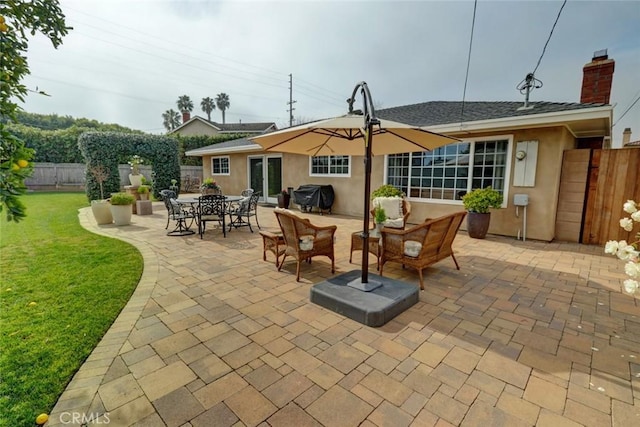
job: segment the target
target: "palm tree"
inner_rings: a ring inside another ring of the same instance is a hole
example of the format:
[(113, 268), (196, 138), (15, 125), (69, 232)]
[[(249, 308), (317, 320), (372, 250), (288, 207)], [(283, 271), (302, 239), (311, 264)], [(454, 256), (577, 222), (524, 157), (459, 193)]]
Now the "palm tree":
[(178, 108), (182, 114), (182, 118), (183, 124), (190, 119), (190, 113), (194, 107), (193, 103), (188, 95), (183, 95), (178, 98), (177, 103)]
[(221, 110), (222, 114), (222, 119), (224, 125), (225, 123), (225, 113), (226, 109), (230, 106), (229, 97), (226, 93), (221, 93), (217, 95), (216, 100), (216, 104), (219, 110)]
[(163, 120), (163, 125), (168, 131), (173, 130), (180, 125), (180, 113), (172, 109), (168, 109), (165, 113), (162, 114)]
[(201, 104), (202, 111), (206, 113), (208, 118), (208, 121), (211, 121), (211, 113), (215, 108), (216, 107), (215, 102), (212, 98), (208, 97), (202, 99)]

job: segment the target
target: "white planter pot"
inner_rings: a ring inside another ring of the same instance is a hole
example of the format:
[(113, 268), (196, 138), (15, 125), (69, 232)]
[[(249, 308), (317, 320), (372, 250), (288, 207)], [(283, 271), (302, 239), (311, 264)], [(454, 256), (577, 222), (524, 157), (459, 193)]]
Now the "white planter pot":
[(113, 220), (110, 207), (111, 207), (110, 203), (106, 200), (92, 200), (91, 203), (92, 212), (96, 221), (98, 225), (111, 224)]
[(132, 211), (132, 205), (111, 205), (111, 212), (115, 225), (121, 226), (124, 225), (128, 225), (131, 223)]
[(129, 178), (130, 182), (133, 187), (139, 187), (141, 184), (142, 186), (142, 179), (143, 175), (139, 174), (135, 175), (131, 174), (129, 174)]

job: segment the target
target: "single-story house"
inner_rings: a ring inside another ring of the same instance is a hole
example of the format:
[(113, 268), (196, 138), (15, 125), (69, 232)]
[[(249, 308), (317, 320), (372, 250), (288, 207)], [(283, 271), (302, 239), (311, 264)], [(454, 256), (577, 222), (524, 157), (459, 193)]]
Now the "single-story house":
[(193, 136), (208, 135), (210, 136), (222, 134), (240, 134), (257, 135), (277, 130), (276, 124), (272, 122), (258, 123), (230, 123), (222, 124), (210, 121), (204, 118), (197, 116), (191, 117), (187, 114), (183, 123), (168, 134), (177, 134), (183, 136)]
[[(490, 233), (517, 237), (525, 233), (527, 238), (548, 241), (558, 238), (558, 230), (572, 229), (570, 236), (581, 232), (580, 218), (577, 225), (567, 225), (559, 219), (564, 197), (561, 193), (561, 174), (572, 165), (563, 164), (564, 151), (585, 148), (609, 148), (613, 109), (609, 102), (613, 61), (599, 51), (584, 69), (581, 103), (531, 102), (524, 108), (522, 102), (464, 102), (435, 101), (378, 110), (378, 117), (418, 126), (431, 131), (459, 138), (461, 142), (430, 151), (374, 157), (372, 167), (372, 190), (383, 184), (391, 184), (403, 190), (412, 206), (410, 224), (463, 209), (460, 196), (475, 188), (490, 186), (501, 191), (504, 197), (503, 209), (493, 210)], [(188, 156), (203, 156), (204, 177), (214, 176), (227, 194), (239, 194), (242, 189), (249, 187), (262, 192), (265, 202), (275, 203), (277, 195), (282, 189), (307, 184), (332, 185), (335, 193), (332, 213), (361, 216), (363, 212), (364, 168), (361, 156), (324, 156), (316, 157), (264, 151), (260, 146), (245, 138), (187, 151)], [(515, 195), (525, 195), (529, 198), (527, 207), (513, 205)], [(565, 237), (566, 231), (561, 239), (579, 241), (579, 237)]]

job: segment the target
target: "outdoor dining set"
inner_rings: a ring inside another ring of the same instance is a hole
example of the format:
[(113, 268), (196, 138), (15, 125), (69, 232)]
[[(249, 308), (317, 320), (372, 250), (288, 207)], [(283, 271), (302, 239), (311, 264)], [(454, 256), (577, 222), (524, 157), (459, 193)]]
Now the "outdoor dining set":
[(200, 239), (204, 236), (207, 222), (216, 222), (223, 231), (223, 236), (226, 237), (226, 233), (232, 229), (246, 226), (253, 232), (251, 217), (255, 218), (256, 225), (260, 228), (256, 212), (261, 192), (255, 192), (251, 189), (241, 191), (241, 195), (208, 194), (197, 197), (185, 197), (179, 198), (173, 190), (164, 190), (159, 191), (168, 213), (166, 228), (167, 230), (172, 220), (175, 228), (167, 233), (170, 236), (180, 236), (191, 235), (197, 233), (192, 228), (195, 222)]

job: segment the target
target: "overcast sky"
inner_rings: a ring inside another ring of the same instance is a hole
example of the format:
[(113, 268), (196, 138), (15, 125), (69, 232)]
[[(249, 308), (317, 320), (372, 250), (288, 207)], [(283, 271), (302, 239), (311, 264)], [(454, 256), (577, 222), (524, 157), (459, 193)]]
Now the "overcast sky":
[[(318, 1), (92, 0), (60, 0), (69, 25), (74, 28), (57, 51), (43, 36), (34, 37), (28, 50), (31, 75), (24, 81), (30, 89), (44, 90), (50, 97), (31, 94), (23, 108), (29, 112), (84, 117), (154, 133), (164, 133), (161, 114), (172, 107), (175, 111), (178, 96), (188, 94), (194, 103), (194, 114), (206, 117), (199, 106), (202, 98), (224, 92), (231, 98), (225, 122), (274, 122), (280, 127), (288, 126), (289, 74), (293, 75), (294, 118), (305, 121), (345, 114), (346, 101), (359, 81), (367, 81), (377, 109), (430, 101), (462, 101), (474, 6), (473, 1)], [(624, 128), (631, 126), (634, 140), (640, 139), (640, 101), (621, 117), (640, 95), (640, 1), (588, 1), (568, 0), (535, 75), (545, 85), (531, 94), (531, 101), (579, 102), (583, 66), (590, 61), (595, 51), (605, 49), (616, 62), (611, 101), (614, 107), (613, 145), (619, 145)], [(563, 1), (478, 1), (466, 95), (466, 101), (524, 101), (516, 86), (534, 70)], [(214, 110), (212, 120), (222, 122), (220, 111)]]

